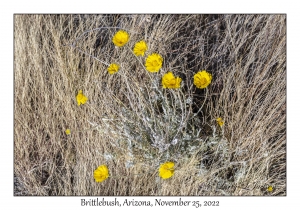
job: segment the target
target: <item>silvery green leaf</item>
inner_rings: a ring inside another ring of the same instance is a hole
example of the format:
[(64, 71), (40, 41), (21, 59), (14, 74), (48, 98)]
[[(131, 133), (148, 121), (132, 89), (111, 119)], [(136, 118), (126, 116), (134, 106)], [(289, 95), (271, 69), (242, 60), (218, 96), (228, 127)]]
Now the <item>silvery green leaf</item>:
[(126, 169), (127, 168), (130, 168), (134, 166), (134, 165), (133, 161), (127, 161), (125, 164)]

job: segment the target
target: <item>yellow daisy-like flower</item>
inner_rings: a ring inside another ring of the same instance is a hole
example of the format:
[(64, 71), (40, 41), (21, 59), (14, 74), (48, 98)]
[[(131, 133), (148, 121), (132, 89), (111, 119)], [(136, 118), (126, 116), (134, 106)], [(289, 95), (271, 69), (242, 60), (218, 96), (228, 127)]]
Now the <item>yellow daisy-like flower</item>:
[(94, 172), (94, 178), (96, 182), (102, 182), (108, 178), (109, 176), (109, 171), (106, 165), (100, 165)]
[(163, 88), (180, 88), (180, 84), (182, 80), (182, 79), (178, 77), (174, 77), (173, 73), (171, 72), (169, 72), (165, 74), (162, 78), (162, 84)]
[(267, 190), (269, 191), (267, 192), (272, 192), (273, 191), (273, 187), (271, 186), (269, 186)]
[(133, 51), (136, 56), (144, 56), (145, 53), (148, 48), (146, 43), (143, 39), (142, 41), (137, 42), (134, 47)]
[(110, 65), (107, 70), (108, 70), (109, 74), (113, 74), (117, 72), (118, 72), (119, 69), (119, 65), (115, 63), (114, 63), (110, 64)]
[(158, 72), (161, 67), (162, 67), (163, 59), (161, 55), (156, 53), (153, 53), (147, 57), (146, 60), (145, 66), (148, 71), (151, 72)]
[(212, 75), (209, 73), (205, 71), (207, 70), (204, 70), (200, 71), (194, 75), (194, 83), (196, 86), (196, 87), (201, 89), (205, 88), (210, 84), (212, 79)]
[(217, 118), (216, 120), (220, 127), (222, 127), (224, 123), (225, 122), (221, 119), (223, 118)]
[(121, 47), (125, 45), (129, 40), (129, 35), (126, 31), (122, 30), (119, 30), (114, 36), (112, 40), (112, 41), (116, 46)]
[(71, 133), (70, 129), (66, 129), (65, 133), (68, 135)]
[(82, 92), (82, 90), (79, 90), (78, 95), (76, 97), (78, 105), (79, 107), (81, 104), (85, 104), (88, 99)]
[(165, 163), (160, 165), (159, 172), (159, 176), (163, 179), (167, 179), (173, 176), (174, 172), (174, 163), (172, 162), (167, 162)]

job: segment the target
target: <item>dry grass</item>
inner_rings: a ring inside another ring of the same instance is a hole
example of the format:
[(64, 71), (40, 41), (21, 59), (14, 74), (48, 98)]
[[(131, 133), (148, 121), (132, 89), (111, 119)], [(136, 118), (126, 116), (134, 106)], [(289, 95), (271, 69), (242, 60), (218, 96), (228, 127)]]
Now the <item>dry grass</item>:
[[(15, 195), (286, 195), (286, 15), (15, 15), (15, 49), (14, 152)], [(156, 76), (148, 73), (130, 51), (135, 42), (145, 38), (149, 47), (149, 52), (158, 52), (164, 56), (163, 68)], [(159, 82), (162, 75), (169, 71), (183, 78), (184, 83), (181, 90), (161, 90)], [(192, 83), (193, 74), (204, 68), (213, 74), (213, 83), (205, 90), (196, 90)], [(176, 162), (176, 173), (170, 180), (160, 180), (157, 175), (157, 166), (166, 159)], [(111, 42), (111, 38), (118, 29), (112, 27), (119, 27), (127, 30), (131, 36), (127, 47), (116, 49)], [(101, 183), (95, 183), (92, 172), (101, 164), (108, 164), (112, 177)], [(116, 75), (108, 75), (106, 63), (119, 62), (122, 68)], [(87, 105), (77, 106), (76, 95), (80, 88), (89, 99)], [(221, 117), (226, 121), (223, 129), (216, 128), (216, 117)], [(265, 189), (270, 185), (274, 186), (274, 191), (270, 193)], [(193, 98), (193, 104), (187, 105), (187, 97)], [(178, 144), (169, 146), (175, 138), (180, 140)], [(71, 128), (71, 135), (67, 136), (64, 131)], [(133, 167), (126, 167), (127, 163), (133, 163)]]

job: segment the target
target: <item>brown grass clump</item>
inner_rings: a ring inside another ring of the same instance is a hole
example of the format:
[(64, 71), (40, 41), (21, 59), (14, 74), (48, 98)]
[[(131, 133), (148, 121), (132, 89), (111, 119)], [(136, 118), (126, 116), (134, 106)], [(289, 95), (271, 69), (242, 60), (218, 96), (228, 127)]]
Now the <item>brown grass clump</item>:
[[(14, 69), (15, 87), (14, 110), (14, 159), (15, 195), (208, 195), (286, 195), (286, 15), (15, 15), (15, 45)], [(160, 53), (164, 59), (163, 68), (156, 74), (148, 73), (142, 65), (145, 57), (137, 58), (131, 51), (135, 43), (143, 39), (149, 44), (146, 56), (153, 52)], [(161, 85), (161, 76), (169, 71), (182, 78), (183, 84), (179, 90), (162, 90)], [(205, 90), (196, 89), (193, 84), (193, 75), (204, 68), (213, 75), (212, 83)], [(157, 168), (165, 161), (175, 161), (175, 175), (166, 181), (159, 178)], [(130, 41), (123, 48), (115, 48), (110, 38), (121, 28), (130, 34)], [(108, 166), (111, 177), (101, 183), (95, 183), (92, 172), (102, 163)], [(78, 106), (75, 99), (79, 89), (89, 98), (86, 104)], [(121, 67), (118, 73), (111, 75), (106, 71), (109, 63), (118, 63)], [(215, 121), (221, 116), (225, 123), (221, 128)], [(71, 129), (71, 134), (66, 136), (65, 129)], [(273, 192), (267, 192), (268, 186), (273, 186)]]

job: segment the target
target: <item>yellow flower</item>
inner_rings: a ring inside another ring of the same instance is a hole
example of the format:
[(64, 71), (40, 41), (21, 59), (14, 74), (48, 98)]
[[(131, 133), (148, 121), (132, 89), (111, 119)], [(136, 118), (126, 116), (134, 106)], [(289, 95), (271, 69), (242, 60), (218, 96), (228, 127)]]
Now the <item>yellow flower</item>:
[(106, 165), (100, 165), (94, 172), (94, 178), (96, 182), (102, 182), (108, 178), (109, 177), (109, 173), (108, 169)]
[(223, 118), (217, 118), (216, 120), (220, 127), (221, 126), (222, 127), (224, 123), (225, 122), (221, 119)]
[(201, 71), (200, 71), (196, 74), (194, 76), (194, 83), (196, 86), (196, 87), (201, 89), (205, 88), (210, 84), (212, 79), (212, 75), (209, 73), (205, 71), (207, 70), (203, 70)]
[(269, 186), (267, 190), (269, 191), (267, 192), (272, 192), (273, 191), (273, 187), (271, 186)]
[(79, 107), (81, 104), (85, 104), (88, 99), (82, 92), (82, 90), (79, 90), (78, 95), (76, 97), (78, 105)]
[(134, 47), (133, 51), (136, 56), (144, 56), (145, 51), (148, 49), (146, 42), (143, 40), (141, 41), (136, 43)]
[(114, 36), (112, 40), (112, 41), (116, 46), (121, 47), (125, 45), (129, 40), (129, 35), (126, 31), (122, 30), (119, 30)]
[(172, 72), (169, 72), (165, 74), (162, 78), (162, 84), (163, 88), (180, 88), (180, 84), (182, 79), (178, 77), (175, 78)]
[(160, 165), (159, 172), (159, 176), (163, 179), (167, 179), (173, 176), (174, 172), (174, 163), (172, 162), (167, 162), (165, 163)]
[(70, 129), (66, 129), (65, 133), (68, 135), (71, 133)]
[(110, 64), (110, 65), (107, 70), (108, 70), (109, 74), (113, 74), (117, 72), (118, 72), (119, 68), (119, 65), (114, 63)]
[(163, 59), (161, 55), (156, 53), (153, 53), (147, 57), (146, 60), (145, 66), (148, 71), (151, 72), (158, 72), (161, 67), (162, 67)]

